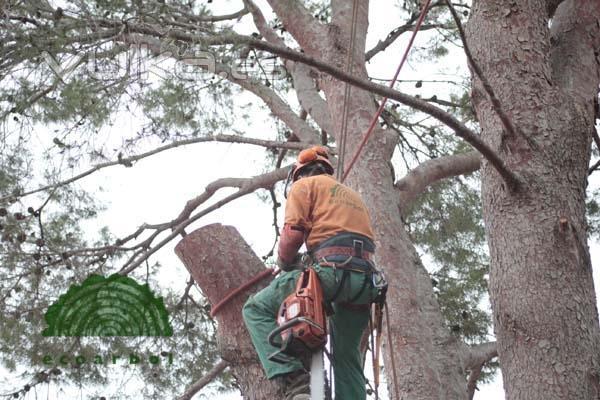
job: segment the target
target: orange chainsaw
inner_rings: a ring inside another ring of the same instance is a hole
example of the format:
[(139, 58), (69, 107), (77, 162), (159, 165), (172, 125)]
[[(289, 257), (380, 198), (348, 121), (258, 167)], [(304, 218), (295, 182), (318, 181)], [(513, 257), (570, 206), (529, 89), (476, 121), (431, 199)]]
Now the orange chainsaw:
[[(268, 335), (269, 344), (281, 348), (269, 356), (270, 361), (285, 363), (306, 353), (312, 353), (324, 347), (327, 341), (326, 316), (324, 305), (323, 293), (318, 275), (313, 268), (308, 267), (302, 271), (297, 283), (295, 292), (288, 296), (281, 305), (277, 315), (277, 322), (279, 326)], [(278, 336), (282, 340), (279, 344), (277, 340)]]

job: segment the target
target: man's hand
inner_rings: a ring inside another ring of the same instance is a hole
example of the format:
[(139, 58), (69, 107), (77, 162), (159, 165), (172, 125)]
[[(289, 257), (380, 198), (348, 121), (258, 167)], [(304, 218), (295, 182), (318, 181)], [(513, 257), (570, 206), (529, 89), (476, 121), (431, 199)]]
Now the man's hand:
[(302, 269), (303, 265), (302, 264), (302, 255), (301, 253), (297, 253), (292, 261), (288, 263), (283, 260), (279, 257), (277, 259), (277, 265), (281, 270), (286, 272), (291, 271), (295, 269)]

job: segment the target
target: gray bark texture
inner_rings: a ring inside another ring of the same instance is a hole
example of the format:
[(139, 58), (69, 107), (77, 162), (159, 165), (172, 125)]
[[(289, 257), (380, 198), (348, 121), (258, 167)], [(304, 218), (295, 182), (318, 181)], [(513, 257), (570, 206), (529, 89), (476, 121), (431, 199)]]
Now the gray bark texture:
[(467, 29), (467, 41), (475, 58), (518, 130), (515, 136), (508, 135), (494, 112), (479, 80), (473, 79), (473, 101), (482, 130), (482, 138), (494, 148), (506, 163), (520, 177), (522, 184), (512, 192), (486, 161), (482, 166), (482, 191), (485, 227), (491, 255), (490, 292), (499, 357), (507, 399), (600, 399), (599, 367), (600, 335), (586, 230), (585, 209), (585, 193), (600, 74), (598, 54), (600, 49), (600, 3), (596, 0), (567, 0), (562, 2), (537, 0), (477, 0), (474, 5)]

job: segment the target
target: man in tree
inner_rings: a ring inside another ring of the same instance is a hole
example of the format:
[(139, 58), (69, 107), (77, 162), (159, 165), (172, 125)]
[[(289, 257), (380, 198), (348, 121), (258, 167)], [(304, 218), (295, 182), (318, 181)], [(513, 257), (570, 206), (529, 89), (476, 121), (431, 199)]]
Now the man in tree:
[(277, 378), (284, 388), (286, 399), (300, 400), (309, 398), (308, 375), (299, 359), (283, 365), (269, 360), (268, 356), (278, 350), (266, 342), (268, 334), (277, 327), (275, 317), (281, 304), (287, 296), (293, 292), (300, 271), (295, 269), (299, 262), (298, 251), (304, 242), (314, 263), (322, 285), (325, 302), (331, 302), (334, 314), (330, 321), (330, 329), (333, 346), (333, 359), (336, 399), (366, 399), (366, 394), (360, 349), (360, 339), (369, 319), (369, 305), (378, 294), (373, 285), (371, 260), (375, 248), (369, 213), (359, 194), (336, 180), (332, 175), (334, 171), (325, 148), (316, 146), (301, 152), (289, 178), (293, 183), (286, 203), (285, 222), (278, 248), (278, 265), (285, 272), (259, 293), (249, 298), (243, 309), (244, 319), (261, 362), (269, 379)]

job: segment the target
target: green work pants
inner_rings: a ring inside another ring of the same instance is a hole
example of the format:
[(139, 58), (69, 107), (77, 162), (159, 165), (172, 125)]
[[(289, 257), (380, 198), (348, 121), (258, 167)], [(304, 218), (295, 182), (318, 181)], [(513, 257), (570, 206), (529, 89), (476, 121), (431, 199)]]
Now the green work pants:
[[(369, 311), (366, 306), (364, 310), (346, 307), (340, 304), (347, 302), (359, 293), (366, 279), (366, 285), (360, 296), (351, 304), (368, 304), (376, 295), (371, 282), (369, 274), (359, 272), (347, 271), (348, 275), (333, 305), (334, 314), (329, 320), (329, 331), (332, 341), (333, 361), (335, 388), (335, 398), (339, 400), (366, 400), (366, 389), (360, 345), (362, 334), (369, 323)], [(300, 271), (283, 272), (265, 288), (248, 299), (243, 308), (243, 317), (255, 348), (269, 379), (303, 368), (302, 363), (298, 360), (283, 364), (270, 361), (268, 356), (279, 349), (269, 344), (267, 338), (270, 332), (277, 328), (276, 316), (281, 304), (287, 296), (294, 292)], [(319, 275), (325, 298), (331, 300), (342, 280), (343, 270), (315, 265), (315, 270)]]

